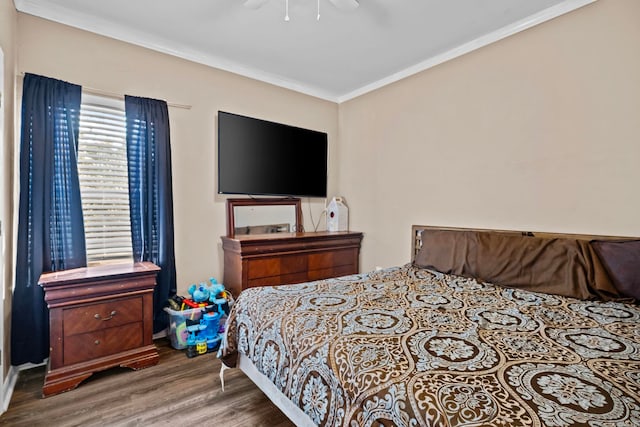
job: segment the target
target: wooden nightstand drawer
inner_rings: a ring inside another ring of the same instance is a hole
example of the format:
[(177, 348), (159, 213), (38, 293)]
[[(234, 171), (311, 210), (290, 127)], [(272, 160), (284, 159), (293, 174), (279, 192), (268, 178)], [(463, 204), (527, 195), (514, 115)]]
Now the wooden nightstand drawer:
[(127, 325), (66, 337), (64, 343), (64, 364), (72, 364), (82, 362), (140, 347), (143, 343), (143, 333), (142, 322), (135, 322)]
[(63, 313), (64, 337), (109, 328), (134, 322), (138, 322), (142, 320), (142, 297), (135, 297), (125, 299), (113, 300), (98, 304), (94, 304), (65, 309)]

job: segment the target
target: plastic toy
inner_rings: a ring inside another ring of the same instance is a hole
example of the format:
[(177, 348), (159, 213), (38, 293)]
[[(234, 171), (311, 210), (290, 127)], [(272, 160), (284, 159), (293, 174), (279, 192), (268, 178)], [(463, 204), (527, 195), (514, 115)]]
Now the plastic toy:
[(168, 304), (171, 309), (177, 311), (181, 310), (183, 302), (182, 298), (176, 295), (168, 299)]
[(204, 353), (217, 351), (222, 340), (221, 333), (224, 333), (224, 320), (229, 313), (232, 300), (231, 294), (225, 288), (223, 284), (219, 283), (213, 278), (209, 278), (209, 284), (202, 282), (197, 285), (193, 284), (189, 287), (188, 292), (191, 298), (185, 298), (177, 296), (170, 298), (168, 303), (172, 310), (181, 311), (187, 308), (200, 310), (191, 310), (197, 314), (203, 313), (199, 320), (194, 320), (194, 314), (191, 315), (191, 319), (185, 319), (185, 323), (178, 329), (178, 324), (172, 325), (173, 331), (178, 334), (177, 345), (186, 345), (186, 356), (191, 358)]
[(177, 324), (174, 326), (176, 336), (177, 344), (179, 347), (183, 347), (187, 346), (188, 332), (186, 328), (186, 322), (181, 323)]
[(214, 311), (218, 313), (221, 317), (229, 314), (230, 309), (228, 300), (225, 298), (218, 298), (210, 302), (212, 303), (207, 309), (208, 312)]
[[(198, 333), (206, 329), (206, 325), (203, 324), (199, 321), (195, 321), (188, 319), (186, 320), (187, 330), (189, 334), (187, 341), (187, 357), (191, 358), (197, 356), (198, 354), (197, 346), (198, 342)], [(206, 345), (206, 339), (205, 341), (205, 347)]]
[(198, 355), (205, 354), (207, 351), (207, 343), (206, 338), (202, 337), (198, 337), (196, 340), (196, 351)]
[(203, 315), (201, 322), (205, 324), (206, 326), (204, 333), (206, 339), (207, 347), (207, 352), (216, 351), (219, 347), (221, 339), (219, 333), (219, 323), (221, 316), (219, 313), (212, 312), (208, 312)]
[(203, 302), (198, 303), (193, 300), (188, 298), (184, 298), (183, 301), (184, 308), (186, 309), (187, 307), (192, 308), (201, 308), (206, 307), (207, 303)]

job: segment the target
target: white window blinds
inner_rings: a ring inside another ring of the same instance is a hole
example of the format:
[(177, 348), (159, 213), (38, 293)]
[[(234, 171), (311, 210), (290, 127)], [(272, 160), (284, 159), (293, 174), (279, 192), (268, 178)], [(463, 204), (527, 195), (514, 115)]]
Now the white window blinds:
[(126, 144), (126, 124), (124, 108), (124, 102), (96, 96), (83, 94), (81, 109), (78, 154), (78, 170), (80, 182), (88, 263), (94, 263), (103, 261), (132, 259)]

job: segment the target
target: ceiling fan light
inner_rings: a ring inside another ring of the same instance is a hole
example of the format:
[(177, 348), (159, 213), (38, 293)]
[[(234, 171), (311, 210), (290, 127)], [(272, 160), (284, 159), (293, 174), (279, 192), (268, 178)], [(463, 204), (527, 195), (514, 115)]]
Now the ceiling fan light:
[(359, 7), (359, 2), (356, 0), (330, 0), (333, 5), (338, 8), (342, 10), (353, 10)]

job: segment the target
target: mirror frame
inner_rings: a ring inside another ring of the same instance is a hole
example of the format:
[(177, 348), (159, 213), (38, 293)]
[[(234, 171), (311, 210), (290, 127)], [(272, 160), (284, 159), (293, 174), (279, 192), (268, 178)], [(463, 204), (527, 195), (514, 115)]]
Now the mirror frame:
[(235, 238), (235, 213), (234, 208), (237, 206), (258, 206), (291, 205), (295, 207), (296, 215), (296, 228), (295, 232), (303, 231), (302, 222), (301, 198), (232, 198), (227, 200), (227, 237)]

